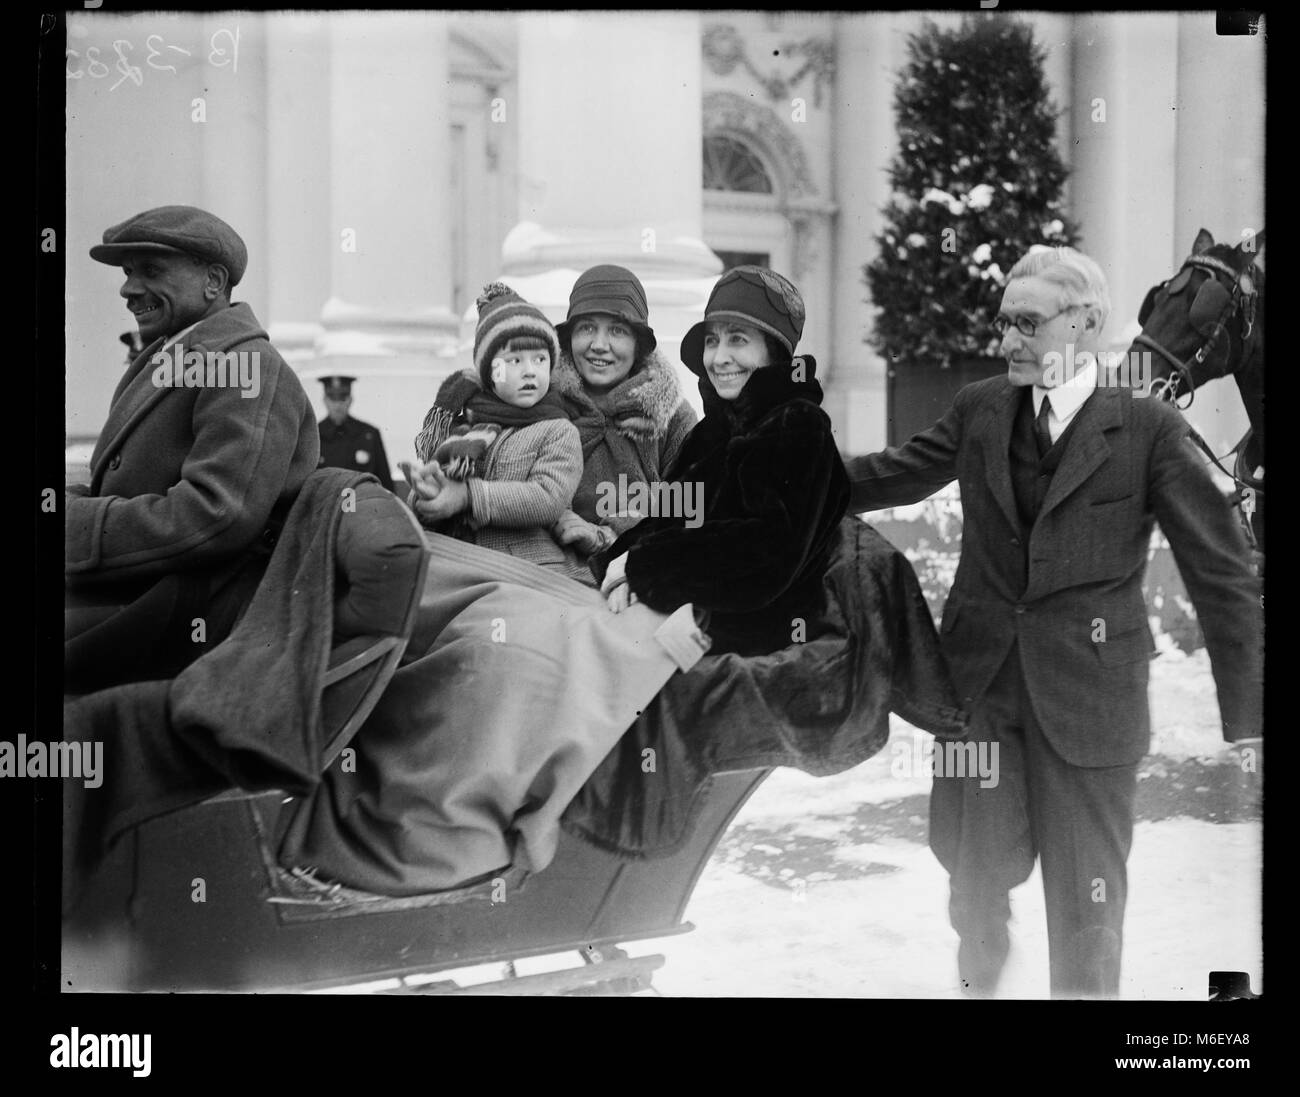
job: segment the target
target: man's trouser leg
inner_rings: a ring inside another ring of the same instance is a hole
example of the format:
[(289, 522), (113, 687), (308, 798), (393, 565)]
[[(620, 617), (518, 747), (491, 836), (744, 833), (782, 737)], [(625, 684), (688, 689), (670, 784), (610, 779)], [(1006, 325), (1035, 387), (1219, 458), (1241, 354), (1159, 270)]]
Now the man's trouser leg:
[(1063, 760), (1045, 738), (1025, 694), (1025, 743), (1031, 823), (1042, 867), (1047, 914), (1052, 996), (1057, 997), (1114, 997), (1118, 995), (1123, 921), (1127, 892), (1126, 862), (1132, 841), (1137, 764), (1094, 768), (1073, 766)]
[[(936, 768), (931, 797), (930, 846), (950, 876), (949, 920), (959, 935), (958, 967), (964, 993), (984, 997), (994, 992), (1009, 950), (1010, 890), (1027, 879), (1034, 864), (1035, 851), (1027, 803), (1023, 733), (1017, 725), (1019, 661), (1014, 649), (975, 712), (970, 731), (971, 740), (988, 744), (985, 757), (996, 760), (991, 776), (982, 778), (967, 765), (963, 777)], [(936, 755), (948, 756), (943, 743), (935, 742)]]

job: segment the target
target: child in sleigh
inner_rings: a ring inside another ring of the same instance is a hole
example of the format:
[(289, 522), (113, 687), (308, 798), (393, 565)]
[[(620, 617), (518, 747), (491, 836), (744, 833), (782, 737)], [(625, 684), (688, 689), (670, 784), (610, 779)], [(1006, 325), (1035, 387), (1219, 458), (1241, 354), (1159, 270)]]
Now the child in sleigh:
[(570, 507), (581, 477), (583, 460), (579, 434), (558, 396), (550, 387), (551, 369), (559, 356), (558, 334), (543, 313), (500, 283), (491, 283), (478, 299), (479, 319), (473, 350), (474, 367), (445, 380), (415, 442), (420, 468), (404, 465), (412, 489), (408, 501), (425, 527), (516, 556), (590, 585), (593, 577), (573, 551), (560, 546), (549, 530)]

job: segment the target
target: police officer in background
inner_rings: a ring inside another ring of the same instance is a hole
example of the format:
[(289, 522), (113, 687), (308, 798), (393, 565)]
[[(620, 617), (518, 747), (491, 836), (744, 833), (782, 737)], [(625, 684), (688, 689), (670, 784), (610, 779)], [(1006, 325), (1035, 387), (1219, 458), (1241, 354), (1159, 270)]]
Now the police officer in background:
[(344, 468), (374, 474), (386, 490), (393, 491), (390, 468), (378, 428), (349, 416), (349, 409), (352, 403), (351, 388), (354, 377), (346, 376), (322, 376), (327, 417), (319, 422), (321, 466)]

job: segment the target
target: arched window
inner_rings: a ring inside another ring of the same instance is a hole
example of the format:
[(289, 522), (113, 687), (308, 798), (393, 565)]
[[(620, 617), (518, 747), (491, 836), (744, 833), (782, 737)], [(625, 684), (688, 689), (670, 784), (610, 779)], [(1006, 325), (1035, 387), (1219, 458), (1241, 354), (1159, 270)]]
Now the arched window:
[(703, 189), (711, 190), (773, 195), (774, 187), (767, 170), (757, 155), (740, 140), (725, 135), (709, 135), (703, 139)]

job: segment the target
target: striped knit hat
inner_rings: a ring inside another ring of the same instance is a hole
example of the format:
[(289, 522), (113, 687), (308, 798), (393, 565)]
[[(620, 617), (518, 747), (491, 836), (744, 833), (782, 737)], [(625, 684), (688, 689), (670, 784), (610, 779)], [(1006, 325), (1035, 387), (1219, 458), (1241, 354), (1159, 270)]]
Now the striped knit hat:
[(554, 327), (539, 308), (527, 303), (505, 284), (495, 281), (487, 285), (477, 300), (479, 319), (474, 342), (473, 357), (474, 365), (485, 391), (492, 391), (491, 364), (513, 337), (534, 336), (544, 341), (550, 352), (552, 368), (558, 362), (560, 354), (558, 340)]

